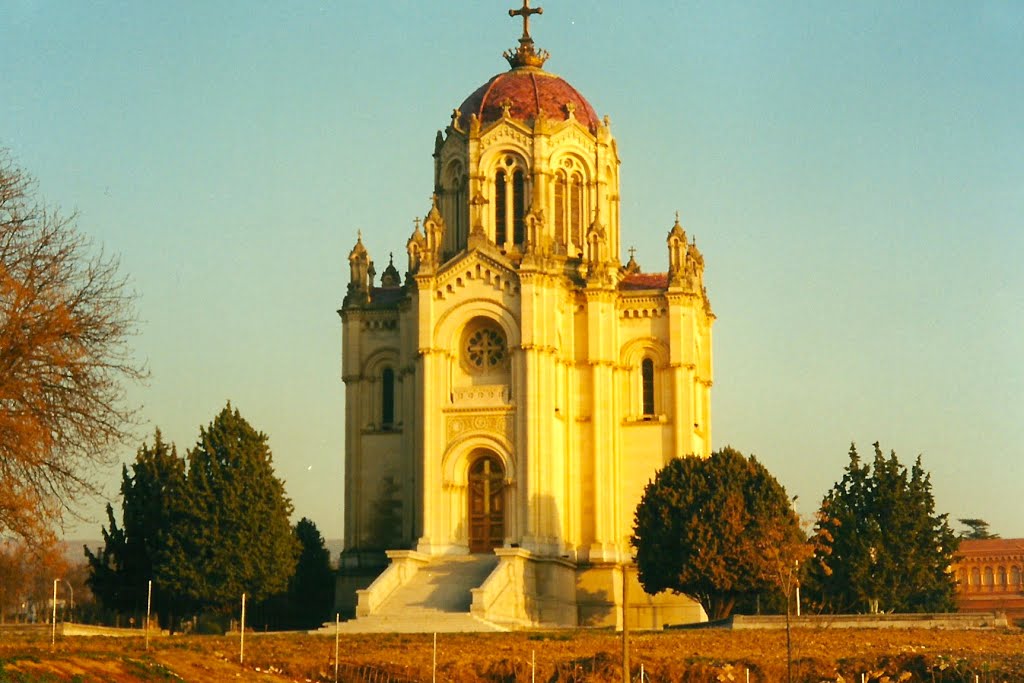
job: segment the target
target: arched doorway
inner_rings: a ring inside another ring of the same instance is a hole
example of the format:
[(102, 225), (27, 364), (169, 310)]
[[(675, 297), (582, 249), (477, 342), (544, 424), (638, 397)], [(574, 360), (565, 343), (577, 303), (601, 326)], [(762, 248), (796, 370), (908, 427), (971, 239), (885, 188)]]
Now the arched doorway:
[(469, 549), (472, 554), (486, 552), (503, 545), (505, 533), (504, 514), (505, 509), (504, 492), (505, 472), (500, 460), (493, 455), (484, 455), (475, 460), (470, 467), (468, 476), (469, 504)]

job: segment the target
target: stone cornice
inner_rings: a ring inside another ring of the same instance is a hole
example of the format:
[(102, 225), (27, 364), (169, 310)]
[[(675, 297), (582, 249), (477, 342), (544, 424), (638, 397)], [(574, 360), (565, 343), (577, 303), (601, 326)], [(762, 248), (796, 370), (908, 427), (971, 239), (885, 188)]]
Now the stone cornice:
[(694, 300), (698, 300), (698, 294), (693, 291), (689, 291), (674, 287), (670, 287), (664, 295), (671, 305), (693, 305)]
[(623, 291), (619, 290), (618, 295), (620, 308), (646, 303), (664, 305), (669, 301), (663, 292), (654, 294), (648, 293), (655, 290), (631, 290)]
[(447, 405), (440, 410), (445, 414), (462, 414), (485, 415), (497, 415), (513, 413), (517, 410), (514, 401), (503, 405), (492, 405), (483, 407), (477, 406), (467, 406), (459, 407)]
[(593, 288), (589, 286), (582, 290), (586, 302), (613, 303), (617, 300), (618, 291), (613, 288), (607, 287)]
[(961, 565), (974, 564), (987, 564), (995, 562), (1024, 562), (1024, 553), (1007, 553), (981, 553), (965, 555), (960, 555), (960, 560), (957, 564)]

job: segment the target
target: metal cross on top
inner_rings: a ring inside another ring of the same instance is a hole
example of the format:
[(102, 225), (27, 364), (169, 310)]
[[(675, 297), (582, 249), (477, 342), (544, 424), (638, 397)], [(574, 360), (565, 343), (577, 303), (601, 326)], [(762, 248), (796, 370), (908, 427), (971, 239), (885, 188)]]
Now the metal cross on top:
[(529, 5), (530, 0), (523, 0), (523, 7), (517, 10), (508, 10), (510, 18), (511, 17), (521, 16), (523, 20), (523, 39), (529, 39), (529, 19), (532, 14), (543, 14), (543, 8), (539, 7), (535, 8), (531, 8)]

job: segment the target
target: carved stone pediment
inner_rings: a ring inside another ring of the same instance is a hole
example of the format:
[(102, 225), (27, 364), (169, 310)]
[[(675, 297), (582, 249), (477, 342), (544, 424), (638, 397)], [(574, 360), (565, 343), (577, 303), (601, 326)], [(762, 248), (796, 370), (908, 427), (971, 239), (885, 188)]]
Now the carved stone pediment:
[(525, 150), (532, 150), (532, 130), (524, 124), (510, 119), (502, 119), (494, 123), (483, 131), (480, 141), (483, 147), (489, 147), (495, 144), (513, 142)]
[(592, 148), (596, 140), (595, 136), (582, 124), (574, 118), (550, 124), (549, 130), (551, 131), (551, 144), (553, 148), (565, 145), (567, 143), (574, 143), (584, 148)]
[(467, 280), (481, 280), (489, 283), (500, 282), (514, 284), (513, 290), (518, 293), (519, 278), (516, 272), (505, 258), (495, 250), (479, 249), (464, 254), (446, 263), (436, 277), (436, 285), (440, 288), (456, 284), (461, 279), (464, 286)]

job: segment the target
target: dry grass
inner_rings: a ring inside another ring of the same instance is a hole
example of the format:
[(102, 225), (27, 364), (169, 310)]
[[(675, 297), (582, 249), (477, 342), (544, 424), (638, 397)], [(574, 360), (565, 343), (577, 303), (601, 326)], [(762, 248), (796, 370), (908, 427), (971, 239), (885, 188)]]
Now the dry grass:
[[(148, 654), (141, 639), (64, 639), (51, 653), (48, 638), (13, 637), (0, 644), (0, 683), (71, 682), (138, 683), (144, 681), (334, 681), (333, 637), (285, 634), (246, 636), (246, 666), (238, 665), (238, 637), (187, 637), (155, 639)], [(794, 630), (794, 681), (860, 681), (863, 673), (868, 681), (925, 681), (932, 683), (1018, 681), (1024, 681), (1024, 634), (1018, 631), (857, 630)], [(535, 680), (564, 683), (580, 681), (620, 681), (621, 642), (617, 633), (597, 631), (489, 634), (439, 634), (437, 654), (437, 680), (463, 683), (531, 681), (531, 658), (536, 662)], [(775, 683), (786, 680), (785, 632), (769, 631), (734, 632), (707, 630), (632, 634), (631, 655), (635, 681), (642, 665), (651, 682), (747, 681)], [(430, 681), (434, 642), (431, 634), (343, 635), (339, 661), (343, 680), (392, 681)]]

